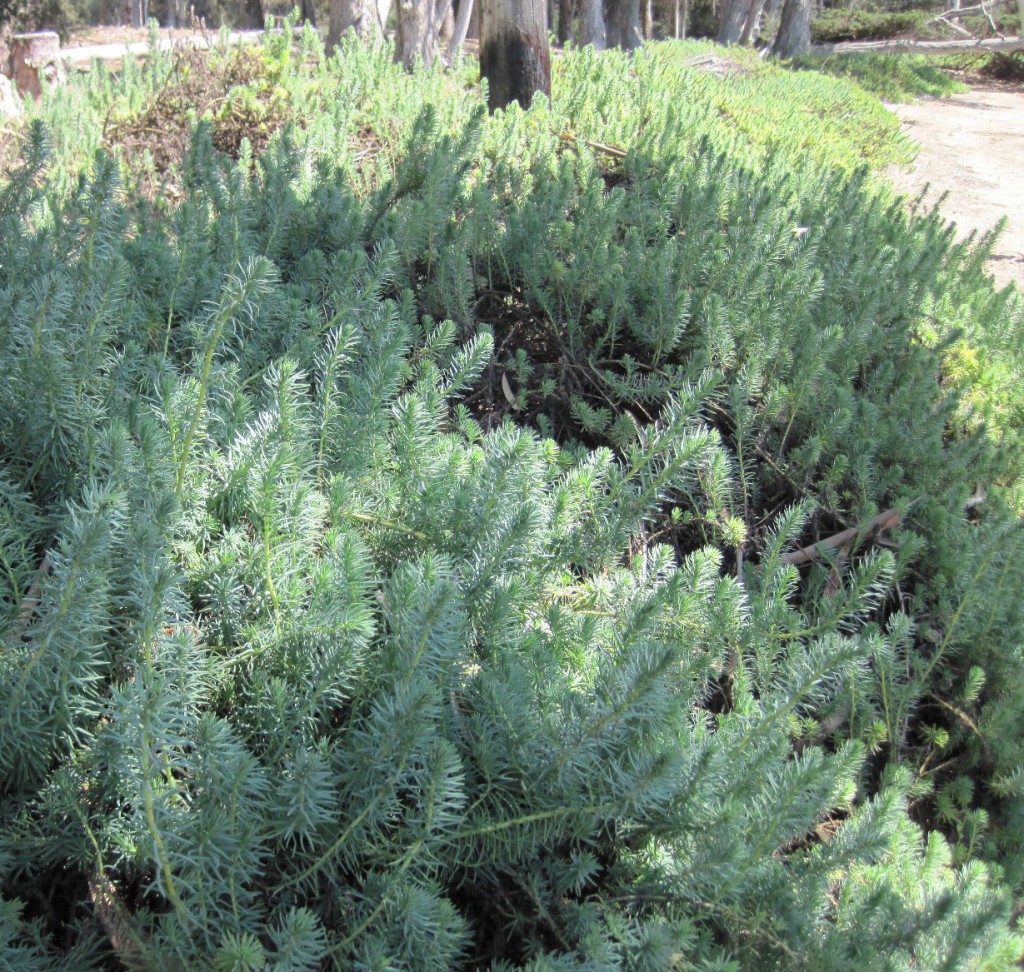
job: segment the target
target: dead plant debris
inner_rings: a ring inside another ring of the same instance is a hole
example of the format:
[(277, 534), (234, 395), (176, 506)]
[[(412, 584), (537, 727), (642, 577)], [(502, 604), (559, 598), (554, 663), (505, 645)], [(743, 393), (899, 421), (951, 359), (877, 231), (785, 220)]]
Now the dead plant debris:
[(243, 140), (248, 139), (255, 158), (262, 154), (274, 133), (292, 121), (286, 106), (267, 77), (265, 63), (258, 49), (239, 47), (223, 55), (182, 46), (174, 52), (174, 65), (163, 87), (159, 89), (139, 115), (110, 121), (105, 132), (105, 143), (112, 149), (119, 148), (131, 178), (145, 196), (178, 194), (182, 160), (186, 157), (196, 123), (205, 119), (211, 123), (213, 147), (236, 160), (241, 156)]

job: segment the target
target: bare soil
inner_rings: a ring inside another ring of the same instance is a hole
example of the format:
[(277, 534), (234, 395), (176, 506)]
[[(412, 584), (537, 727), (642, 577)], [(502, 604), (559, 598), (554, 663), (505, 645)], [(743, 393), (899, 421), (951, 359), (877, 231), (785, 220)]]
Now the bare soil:
[(927, 190), (925, 201), (932, 204), (947, 194), (940, 208), (948, 220), (956, 225), (958, 237), (989, 231), (1004, 215), (1009, 221), (997, 244), (987, 267), (1001, 286), (1013, 282), (1024, 291), (1024, 90), (1018, 86), (986, 85), (973, 87), (970, 92), (940, 100), (930, 99), (911, 104), (890, 106), (903, 122), (910, 137), (921, 146), (915, 165), (907, 171), (892, 169), (887, 172), (898, 190), (915, 196)]

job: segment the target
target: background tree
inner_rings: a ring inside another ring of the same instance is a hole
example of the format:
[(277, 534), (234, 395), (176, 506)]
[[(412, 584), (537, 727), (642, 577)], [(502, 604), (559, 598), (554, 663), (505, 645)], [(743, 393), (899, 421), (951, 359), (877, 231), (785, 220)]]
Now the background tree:
[(716, 39), (721, 44), (737, 44), (742, 42), (745, 34), (749, 37), (750, 33), (747, 25), (757, 18), (763, 0), (727, 0), (723, 12), (719, 30)]
[(592, 45), (595, 49), (602, 50), (607, 46), (607, 34), (602, 0), (580, 0), (579, 7), (579, 42), (580, 46)]
[(785, 0), (782, 10), (780, 26), (772, 47), (772, 54), (776, 56), (790, 58), (807, 51), (810, 47), (811, 0)]
[(474, 0), (461, 0), (457, 4), (457, 12), (450, 44), (450, 51), (454, 56), (462, 46), (468, 35), (475, 6)]
[(557, 36), (558, 42), (562, 47), (572, 39), (573, 26), (576, 18), (576, 0), (557, 0)]
[(264, 15), (261, 0), (240, 0), (239, 21), (239, 26), (243, 29), (261, 29), (264, 25)]
[(411, 70), (418, 62), (428, 67), (437, 55), (440, 29), (452, 0), (396, 0), (395, 59)]
[(642, 43), (643, 37), (641, 18), (640, 0), (607, 0), (605, 7), (605, 15), (607, 34), (607, 44), (627, 50), (633, 50)]
[(546, 0), (481, 0), (481, 31), (480, 54), (481, 72), (488, 82), (488, 107), (491, 112), (516, 100), (524, 109), (530, 105), (534, 93), (538, 91), (550, 96), (550, 51), (547, 37)]
[(347, 31), (351, 30), (367, 43), (376, 43), (383, 39), (383, 25), (379, 12), (377, 0), (330, 0), (327, 45), (329, 51), (339, 44), (341, 38)]

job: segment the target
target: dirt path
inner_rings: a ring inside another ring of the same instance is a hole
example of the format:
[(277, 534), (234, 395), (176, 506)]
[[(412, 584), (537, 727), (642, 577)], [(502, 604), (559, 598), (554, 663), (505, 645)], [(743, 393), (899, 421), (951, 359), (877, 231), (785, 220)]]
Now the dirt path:
[(889, 174), (899, 191), (917, 195), (927, 184), (931, 185), (927, 200), (934, 201), (943, 191), (949, 194), (942, 208), (947, 218), (957, 225), (958, 235), (989, 230), (1004, 214), (1010, 221), (998, 241), (989, 268), (1000, 285), (1013, 281), (1024, 291), (1024, 90), (977, 88), (947, 100), (929, 100), (891, 107), (905, 125), (909, 136), (922, 147), (911, 171), (890, 170)]

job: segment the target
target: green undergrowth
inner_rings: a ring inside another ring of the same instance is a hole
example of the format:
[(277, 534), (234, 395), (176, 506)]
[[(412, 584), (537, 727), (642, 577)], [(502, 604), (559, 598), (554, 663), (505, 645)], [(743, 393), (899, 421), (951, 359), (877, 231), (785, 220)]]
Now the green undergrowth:
[[(252, 67), (223, 52), (228, 102), (210, 106), (176, 166), (157, 172), (139, 142), (118, 166), (88, 129), (61, 131), (64, 115), (93, 110), (114, 132), (192, 90), (198, 69), (168, 56), (139, 97), (98, 73), (42, 104), (55, 131), (36, 121), (0, 199), (0, 686), (0, 957), (15, 970), (146, 969), (1010, 969), (1023, 953), (1014, 917), (1023, 885), (1024, 539), (1019, 528), (1021, 304), (1015, 291), (996, 292), (982, 267), (991, 240), (957, 244), (936, 212), (914, 212), (879, 189), (868, 167), (901, 150), (839, 118), (848, 82), (756, 68), (723, 78), (691, 60), (710, 49), (667, 46), (633, 59), (585, 50), (560, 59), (554, 102), (487, 117), (468, 64), (410, 76), (353, 42), (327, 62), (308, 33), (299, 49), (275, 40), (262, 52), (268, 72), (231, 84)], [(819, 147), (758, 99), (808, 91)], [(295, 122), (265, 145), (225, 138), (241, 112), (263, 124), (285, 107)]]
[(923, 10), (888, 11), (853, 9), (829, 9), (820, 11), (813, 18), (811, 26), (811, 39), (813, 44), (827, 44), (847, 41), (884, 40), (922, 33), (931, 14)]
[(948, 58), (901, 54), (862, 54), (858, 55), (809, 55), (798, 58), (794, 63), (796, 67), (853, 80), (861, 88), (887, 102), (904, 102), (923, 97), (940, 98), (968, 90), (967, 86), (943, 70)]
[[(160, 183), (184, 153), (183, 137), (198, 120), (211, 121), (215, 134), (236, 131), (262, 149), (267, 135), (291, 123), (296, 144), (341, 159), (351, 156), (358, 175), (372, 174), (377, 148), (397, 149), (396, 121), (420, 104), (435, 104), (443, 121), (460, 116), (480, 102), (476, 61), (460, 60), (449, 70), (425, 72), (412, 81), (385, 54), (344, 54), (326, 61), (317, 55), (319, 38), (309, 29), (294, 49), (278, 36), (263, 47), (264, 70), (252, 72), (249, 52), (221, 44), (206, 61), (187, 52), (156, 51), (142, 68), (129, 61), (117, 77), (100, 67), (47, 94), (35, 112), (54, 135), (54, 185), (67, 188), (100, 147), (124, 153), (131, 170), (150, 183)], [(595, 61), (586, 50), (555, 61), (553, 124), (587, 122), (591, 135), (611, 129), (626, 147), (668, 113), (685, 120), (694, 142), (705, 136), (732, 156), (758, 166), (769, 156), (801, 168), (809, 157), (827, 167), (879, 169), (913, 160), (914, 151), (895, 117), (857, 84), (814, 71), (794, 71), (760, 59), (750, 51), (724, 49), (706, 42), (665, 42), (629, 60), (611, 51)], [(596, 102), (581, 115), (580, 99)], [(232, 151), (237, 155), (241, 138), (234, 138)]]

